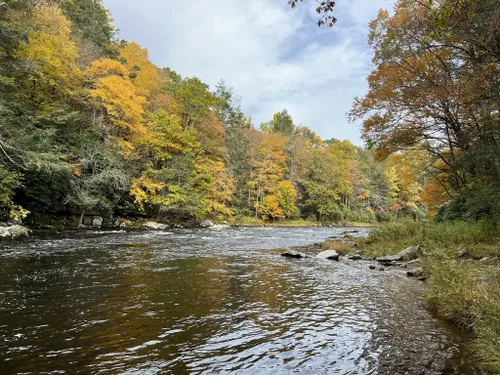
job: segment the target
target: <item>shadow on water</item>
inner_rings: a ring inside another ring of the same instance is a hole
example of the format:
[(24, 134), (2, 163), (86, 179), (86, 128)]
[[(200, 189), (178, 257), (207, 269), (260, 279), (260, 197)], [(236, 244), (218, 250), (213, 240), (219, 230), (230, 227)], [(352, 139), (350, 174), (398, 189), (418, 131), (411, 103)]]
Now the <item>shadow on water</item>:
[(479, 374), (468, 351), (468, 338), (446, 323), (436, 319), (421, 306), (423, 286), (414, 281), (386, 273), (370, 271), (364, 262), (328, 262), (315, 259), (291, 260), (281, 258), (278, 251), (269, 249), (309, 244), (343, 232), (342, 228), (240, 228), (219, 232), (204, 230), (123, 233), (103, 232), (79, 232), (34, 238), (27, 241), (3, 244), (0, 250), (0, 373), (179, 374), (392, 374)]

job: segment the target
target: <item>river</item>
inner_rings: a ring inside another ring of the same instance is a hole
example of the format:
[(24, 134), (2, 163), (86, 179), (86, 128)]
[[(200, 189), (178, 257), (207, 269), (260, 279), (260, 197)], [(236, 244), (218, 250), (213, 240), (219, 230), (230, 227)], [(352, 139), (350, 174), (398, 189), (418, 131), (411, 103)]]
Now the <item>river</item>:
[(203, 230), (175, 230), (167, 232), (66, 232), (0, 244), (0, 374), (315, 374), (480, 374), (471, 359), (467, 337), (447, 323), (436, 318), (422, 306), (424, 284), (391, 273), (369, 270), (367, 262), (329, 261), (312, 258), (296, 260), (280, 257), (280, 248), (313, 243), (342, 232), (347, 228), (236, 228), (223, 231)]

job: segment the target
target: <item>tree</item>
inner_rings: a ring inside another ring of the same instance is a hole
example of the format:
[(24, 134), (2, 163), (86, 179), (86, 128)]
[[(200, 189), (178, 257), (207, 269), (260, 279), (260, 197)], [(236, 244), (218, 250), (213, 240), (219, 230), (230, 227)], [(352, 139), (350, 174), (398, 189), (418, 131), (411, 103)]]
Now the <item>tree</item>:
[(72, 31), (78, 39), (93, 43), (99, 50), (96, 54), (99, 58), (103, 54), (110, 58), (114, 54), (116, 49), (113, 44), (114, 39), (116, 35), (116, 31), (112, 25), (109, 11), (104, 6), (102, 0), (73, 0), (62, 2), (61, 7), (65, 15), (72, 22)]
[(134, 148), (134, 138), (145, 133), (146, 130), (142, 121), (142, 116), (144, 112), (143, 106), (146, 99), (138, 95), (134, 86), (130, 80), (128, 71), (122, 64), (117, 61), (109, 59), (102, 59), (94, 62), (86, 73), (90, 88), (88, 91), (93, 104), (103, 112), (105, 116), (112, 136), (118, 147), (124, 155), (130, 155)]
[(136, 94), (147, 99), (149, 99), (156, 91), (160, 89), (160, 78), (158, 74), (158, 70), (149, 59), (149, 55), (147, 50), (142, 48), (135, 43), (124, 43), (120, 51), (120, 57), (129, 73), (129, 77), (135, 88)]
[(17, 51), (16, 57), (26, 61), (26, 67), (31, 83), (31, 99), (37, 103), (42, 103), (50, 94), (54, 88), (63, 95), (73, 95), (78, 86), (81, 73), (76, 63), (78, 56), (78, 48), (71, 39), (71, 32), (70, 23), (64, 16), (58, 7), (41, 6), (36, 9), (31, 20), (31, 29), (29, 33), (27, 43)]
[[(333, 27), (337, 20), (332, 14), (335, 6), (336, 2), (332, 0), (323, 0), (318, 2), (316, 9), (316, 11), (320, 16), (317, 22), (318, 26), (326, 25), (329, 27)], [(294, 9), (300, 1), (301, 2), (304, 0), (288, 0), (288, 4)]]
[(286, 109), (285, 109), (280, 112), (278, 112), (273, 115), (273, 119), (269, 122), (261, 124), (261, 128), (264, 132), (268, 132), (281, 133), (286, 136), (290, 137), (293, 134), (295, 127), (291, 116)]

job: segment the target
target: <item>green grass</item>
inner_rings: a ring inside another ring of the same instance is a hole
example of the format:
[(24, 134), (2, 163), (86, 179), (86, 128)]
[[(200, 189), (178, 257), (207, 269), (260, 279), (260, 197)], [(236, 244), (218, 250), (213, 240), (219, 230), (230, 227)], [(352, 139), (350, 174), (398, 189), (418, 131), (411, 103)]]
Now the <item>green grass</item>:
[[(488, 221), (475, 223), (453, 222), (442, 223), (402, 220), (389, 223), (373, 231), (366, 240), (361, 240), (360, 246), (364, 253), (374, 256), (394, 254), (407, 247), (414, 245), (422, 245), (421, 262), (428, 277), (429, 288), (426, 299), (429, 307), (436, 311), (438, 315), (453, 322), (459, 327), (469, 330), (473, 335), (473, 343), (478, 359), (491, 374), (500, 374), (500, 223)], [(468, 254), (460, 259), (459, 254), (465, 250)], [(487, 261), (479, 261), (487, 256)]]

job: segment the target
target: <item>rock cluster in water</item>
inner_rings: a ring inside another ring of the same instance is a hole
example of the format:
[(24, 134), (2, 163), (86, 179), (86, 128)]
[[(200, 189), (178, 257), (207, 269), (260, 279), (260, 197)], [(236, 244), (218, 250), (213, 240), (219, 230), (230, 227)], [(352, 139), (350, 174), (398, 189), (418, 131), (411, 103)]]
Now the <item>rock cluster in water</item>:
[(17, 225), (0, 224), (0, 238), (16, 238), (25, 237), (29, 236), (30, 230), (25, 227), (21, 225)]

